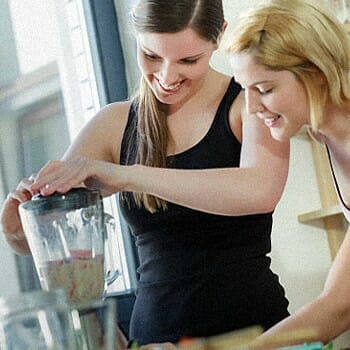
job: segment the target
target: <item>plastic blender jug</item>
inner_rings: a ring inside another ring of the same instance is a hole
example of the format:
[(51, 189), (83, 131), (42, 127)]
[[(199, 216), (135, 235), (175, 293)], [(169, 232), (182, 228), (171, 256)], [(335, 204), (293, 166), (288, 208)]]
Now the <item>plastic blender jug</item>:
[(66, 291), (69, 301), (74, 303), (90, 301), (103, 298), (107, 284), (111, 283), (120, 275), (117, 268), (111, 273), (105, 271), (105, 260), (106, 254), (110, 254), (108, 247), (108, 236), (107, 232), (113, 229), (114, 221), (112, 216), (104, 213), (102, 196), (98, 190), (90, 190), (83, 188), (77, 188), (63, 194), (56, 193), (50, 196), (34, 196), (32, 200), (22, 203), (19, 208), (20, 215), (23, 227), (32, 255), (41, 286), (45, 291), (57, 288), (62, 288)]

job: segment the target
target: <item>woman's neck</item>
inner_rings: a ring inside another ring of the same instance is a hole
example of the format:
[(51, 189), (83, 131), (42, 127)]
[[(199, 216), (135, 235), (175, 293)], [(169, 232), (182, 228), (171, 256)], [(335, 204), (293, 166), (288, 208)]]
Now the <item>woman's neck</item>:
[(197, 86), (195, 90), (193, 90), (191, 95), (188, 96), (188, 99), (181, 101), (181, 103), (176, 105), (169, 105), (168, 115), (173, 115), (181, 111), (188, 109), (198, 108), (198, 106), (203, 106), (203, 101), (208, 101), (209, 103), (211, 97), (216, 95), (214, 93), (216, 84), (220, 84), (221, 80), (224, 79), (225, 75), (211, 68), (210, 68), (207, 74), (203, 78), (202, 82)]
[(319, 128), (318, 133), (323, 140), (326, 144), (337, 143), (346, 143), (350, 142), (350, 103), (344, 104), (338, 107), (339, 106), (326, 107), (324, 117), (324, 121)]

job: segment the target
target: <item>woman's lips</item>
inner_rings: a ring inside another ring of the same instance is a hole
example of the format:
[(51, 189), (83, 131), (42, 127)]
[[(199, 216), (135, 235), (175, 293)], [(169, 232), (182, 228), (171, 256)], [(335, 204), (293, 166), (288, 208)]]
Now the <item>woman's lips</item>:
[(277, 116), (266, 118), (264, 118), (264, 122), (266, 126), (271, 127), (269, 128), (276, 126), (277, 123), (280, 118), (280, 115), (277, 115)]
[(162, 83), (157, 79), (158, 83), (162, 90), (168, 93), (173, 93), (178, 91), (181, 87), (183, 83), (183, 81), (173, 84), (169, 85)]

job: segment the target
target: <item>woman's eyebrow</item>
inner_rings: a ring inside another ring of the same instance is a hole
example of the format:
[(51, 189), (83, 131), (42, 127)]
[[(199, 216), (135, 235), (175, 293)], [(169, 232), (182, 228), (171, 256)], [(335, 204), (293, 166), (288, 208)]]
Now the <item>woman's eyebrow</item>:
[[(205, 54), (205, 52), (201, 52), (201, 53), (193, 55), (180, 58), (179, 60), (190, 59), (194, 59), (199, 58)], [(159, 54), (158, 54), (145, 46), (141, 44), (140, 45), (141, 49), (157, 56), (159, 56)]]

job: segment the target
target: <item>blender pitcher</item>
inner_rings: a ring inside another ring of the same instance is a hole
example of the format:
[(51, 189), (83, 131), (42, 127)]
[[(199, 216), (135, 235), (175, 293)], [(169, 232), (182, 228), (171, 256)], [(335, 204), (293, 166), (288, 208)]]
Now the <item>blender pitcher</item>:
[(83, 188), (75, 188), (64, 194), (57, 193), (45, 197), (40, 195), (34, 196), (32, 200), (23, 203), (18, 207), (23, 227), (33, 258), (42, 289), (47, 290), (58, 288), (65, 289), (69, 301), (74, 303), (90, 301), (103, 298), (106, 286), (114, 281), (119, 275), (118, 269), (114, 266), (114, 271), (106, 273), (105, 260), (112, 261), (108, 247), (108, 232), (113, 232), (114, 221), (112, 216), (104, 213), (102, 197), (98, 190), (90, 190)]

